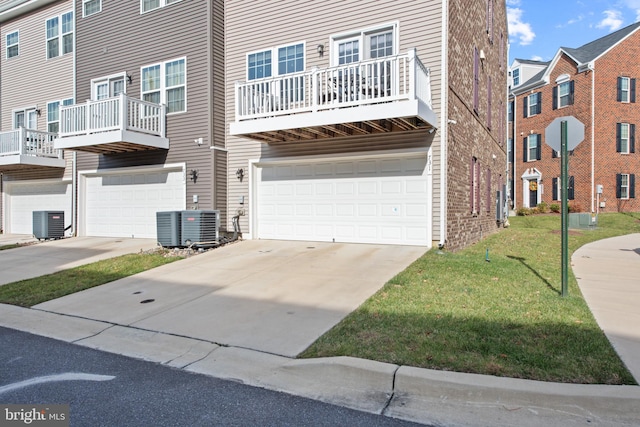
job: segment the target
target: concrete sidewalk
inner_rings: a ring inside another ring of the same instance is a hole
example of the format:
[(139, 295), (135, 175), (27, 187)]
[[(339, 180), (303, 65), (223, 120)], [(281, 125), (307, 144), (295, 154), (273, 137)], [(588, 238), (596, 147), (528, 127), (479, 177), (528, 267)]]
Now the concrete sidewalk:
[[(152, 239), (111, 238), (105, 237), (74, 237), (57, 240), (44, 241), (39, 243), (0, 252), (0, 285), (44, 275), (105, 259), (136, 252), (157, 248), (157, 241)], [(25, 243), (36, 240), (25, 235), (8, 235), (1, 239), (2, 244)]]
[[(83, 304), (90, 304), (82, 313), (73, 313), (76, 302), (67, 304), (64, 298), (50, 303), (59, 305), (29, 309), (0, 304), (0, 326), (47, 336), (89, 347), (164, 364), (186, 370), (306, 397), (356, 409), (431, 425), (464, 426), (555, 426), (578, 425), (607, 426), (640, 426), (640, 386), (622, 386), (561, 384), (421, 369), (346, 357), (301, 360), (267, 351), (258, 346), (261, 337), (256, 336), (256, 343), (217, 345), (224, 342), (205, 337), (194, 337), (184, 325), (191, 325), (193, 331), (203, 331), (211, 318), (198, 324), (207, 313), (204, 304), (187, 319), (191, 300), (202, 304), (214, 288), (225, 290), (231, 279), (242, 280), (243, 273), (237, 270), (234, 277), (222, 273), (208, 277), (229, 277), (216, 283), (208, 282), (208, 294), (191, 294), (171, 307), (166, 304), (179, 296), (166, 293), (165, 285), (178, 277), (185, 281), (184, 288), (206, 288), (193, 282), (208, 268), (211, 273), (219, 270), (213, 264), (215, 257), (204, 254), (162, 267), (184, 265), (174, 271), (158, 270), (165, 283), (137, 274), (128, 284), (113, 282), (111, 288), (115, 293), (102, 309), (102, 299), (109, 295), (88, 294)], [(628, 297), (638, 285), (637, 272), (627, 276), (630, 267), (639, 265), (638, 234), (594, 243), (574, 253), (574, 270), (582, 289), (587, 275), (602, 274), (601, 288), (607, 283), (625, 284), (630, 288), (608, 293), (618, 295), (616, 309), (609, 312), (612, 317), (616, 312), (629, 322), (611, 323), (632, 343), (638, 326), (621, 307)], [(283, 259), (274, 270), (260, 270), (261, 252), (244, 255), (257, 269), (252, 286), (232, 291), (236, 296), (254, 292), (263, 280), (279, 280), (276, 273), (303, 262), (304, 253), (291, 259), (290, 249), (284, 247), (267, 253)], [(124, 314), (111, 319), (103, 318), (107, 312), (126, 305), (125, 296), (135, 295), (135, 315)], [(238, 259), (231, 245), (212, 251), (232, 269)], [(593, 267), (589, 253), (598, 253), (597, 259), (613, 258), (589, 273), (582, 269), (580, 259)], [(640, 356), (632, 346), (616, 345), (618, 351), (627, 352), (623, 359), (630, 367)], [(303, 286), (295, 305), (299, 311), (304, 300), (310, 305), (318, 297)], [(164, 332), (149, 327), (161, 325), (169, 326), (172, 320), (182, 332), (176, 335), (171, 328)], [(151, 308), (155, 303), (139, 305), (141, 299), (160, 295), (157, 308)], [(316, 264), (305, 278), (320, 274), (328, 265)], [(612, 260), (618, 260), (618, 251), (629, 256), (621, 267)], [(282, 328), (277, 335), (295, 337), (296, 333)], [(613, 303), (588, 297), (587, 302), (604, 305)], [(194, 271), (196, 258), (201, 260), (200, 271)], [(322, 258), (328, 258), (329, 265), (338, 261), (327, 254)], [(314, 322), (311, 317), (296, 319), (300, 322)], [(276, 295), (275, 299), (286, 300), (286, 295)], [(352, 258), (342, 268), (356, 263)], [(250, 304), (249, 308), (258, 309), (260, 305)], [(324, 297), (331, 301), (332, 292)]]

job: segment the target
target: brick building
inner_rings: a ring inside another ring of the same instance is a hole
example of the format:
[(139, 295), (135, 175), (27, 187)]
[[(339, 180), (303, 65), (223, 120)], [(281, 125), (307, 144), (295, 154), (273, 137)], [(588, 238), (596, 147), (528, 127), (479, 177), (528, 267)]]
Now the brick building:
[[(636, 120), (640, 115), (640, 105), (636, 101), (636, 79), (640, 74), (640, 64), (636, 61), (640, 51), (640, 23), (636, 23), (578, 48), (560, 48), (550, 63), (515, 60), (511, 67), (511, 85), (509, 113), (509, 177), (512, 183), (510, 196), (514, 207), (536, 207), (540, 202), (560, 204), (560, 156), (545, 142), (545, 129), (556, 117), (573, 116), (585, 125), (585, 139), (570, 153), (568, 196), (569, 202), (577, 211), (590, 212), (640, 211), (640, 203), (635, 196), (635, 175), (640, 172), (640, 156), (635, 149)], [(513, 76), (531, 75), (531, 69), (538, 72), (526, 80), (513, 81)]]

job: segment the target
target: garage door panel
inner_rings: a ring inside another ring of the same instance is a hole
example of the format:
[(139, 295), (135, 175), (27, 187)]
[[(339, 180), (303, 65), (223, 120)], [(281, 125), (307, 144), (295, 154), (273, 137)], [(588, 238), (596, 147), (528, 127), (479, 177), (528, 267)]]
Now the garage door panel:
[(184, 182), (182, 169), (173, 171), (128, 173), (91, 176), (87, 176), (85, 180), (84, 205), (85, 216), (84, 220), (85, 228), (84, 234), (94, 236), (155, 238), (157, 233), (156, 226), (156, 212), (160, 211), (181, 210), (185, 209), (186, 186)]
[(8, 216), (7, 227), (7, 232), (18, 234), (33, 234), (33, 211), (64, 211), (65, 215), (65, 227), (71, 224), (71, 184), (68, 182), (56, 182), (44, 181), (42, 182), (30, 182), (26, 183), (14, 182), (8, 183), (6, 189), (7, 203), (6, 207)]
[[(256, 222), (258, 238), (305, 240), (339, 241), (352, 242), (430, 245), (430, 212), (429, 187), (426, 174), (426, 157), (414, 158), (370, 159), (298, 165), (277, 165), (261, 167), (258, 176), (262, 177), (258, 183)], [(294, 191), (289, 191), (289, 186), (294, 186)]]

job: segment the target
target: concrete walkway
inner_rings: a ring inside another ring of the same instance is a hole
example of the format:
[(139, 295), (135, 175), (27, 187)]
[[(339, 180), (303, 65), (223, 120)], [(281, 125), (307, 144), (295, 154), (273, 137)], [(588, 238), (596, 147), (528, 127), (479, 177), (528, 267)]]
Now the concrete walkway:
[[(157, 314), (139, 312), (130, 319), (100, 319), (101, 299), (92, 299), (95, 315), (89, 310), (81, 314), (65, 313), (73, 304), (57, 306), (52, 313), (53, 306), (28, 309), (0, 304), (0, 326), (47, 336), (76, 344), (169, 365), (178, 368), (371, 412), (432, 425), (463, 426), (555, 426), (578, 425), (603, 426), (640, 426), (640, 386), (622, 386), (561, 384), (421, 369), (346, 357), (301, 360), (239, 344), (220, 346), (208, 338), (196, 337), (186, 328), (178, 335), (150, 329), (147, 322)], [(594, 243), (576, 252), (573, 257), (574, 271), (589, 303), (596, 313), (602, 308), (612, 319), (617, 312), (622, 320), (600, 323), (610, 337), (607, 327), (614, 328), (616, 337), (624, 337), (622, 341), (612, 341), (631, 370), (640, 357), (636, 349), (638, 325), (637, 318), (628, 317), (635, 302), (629, 296), (638, 292), (638, 274), (630, 271), (640, 263), (638, 234)], [(194, 324), (188, 310), (174, 311), (166, 307), (161, 312), (169, 314), (159, 323)], [(601, 295), (589, 296), (589, 288), (606, 287), (610, 292), (611, 283), (628, 288), (606, 293), (618, 296), (616, 301), (604, 300)], [(182, 268), (166, 276), (166, 282), (180, 276), (185, 281), (195, 280), (191, 268)], [(584, 270), (580, 260), (586, 261), (587, 268), (591, 269), (595, 258), (603, 260), (600, 269)], [(137, 292), (134, 280), (128, 287), (121, 284), (111, 289)], [(164, 267), (182, 265), (192, 259), (214, 261), (205, 254)], [(594, 275), (602, 277), (592, 285), (585, 286), (585, 279)], [(138, 299), (149, 296), (152, 286), (135, 295)], [(280, 265), (279, 269), (286, 269), (299, 262), (295, 259)], [(146, 286), (144, 276), (136, 275), (139, 286)], [(621, 268), (618, 255), (628, 256)], [(228, 256), (226, 262), (232, 264), (239, 260)], [(198, 316), (206, 315), (205, 309), (192, 313)], [(320, 272), (324, 267), (309, 272), (309, 277)], [(286, 337), (290, 330), (283, 329), (278, 332)], [(50, 303), (60, 304), (66, 297)], [(260, 261), (256, 254), (252, 264)], [(599, 323), (604, 316), (596, 314)], [(298, 319), (303, 323), (312, 319)], [(268, 278), (273, 271), (262, 276)]]

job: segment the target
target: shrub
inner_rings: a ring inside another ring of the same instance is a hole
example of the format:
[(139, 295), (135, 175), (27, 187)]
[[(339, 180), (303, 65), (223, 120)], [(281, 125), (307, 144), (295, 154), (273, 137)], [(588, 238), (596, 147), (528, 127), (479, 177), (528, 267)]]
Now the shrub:
[(546, 202), (542, 202), (537, 205), (537, 209), (539, 213), (548, 213), (550, 209)]
[(568, 204), (568, 212), (571, 213), (583, 212), (584, 211), (582, 207), (579, 203), (575, 202), (572, 202)]
[(525, 207), (521, 207), (516, 210), (516, 215), (519, 216), (528, 216), (533, 214), (532, 209)]
[(561, 208), (560, 204), (554, 203), (549, 206), (551, 212), (556, 213), (560, 213), (561, 209)]

